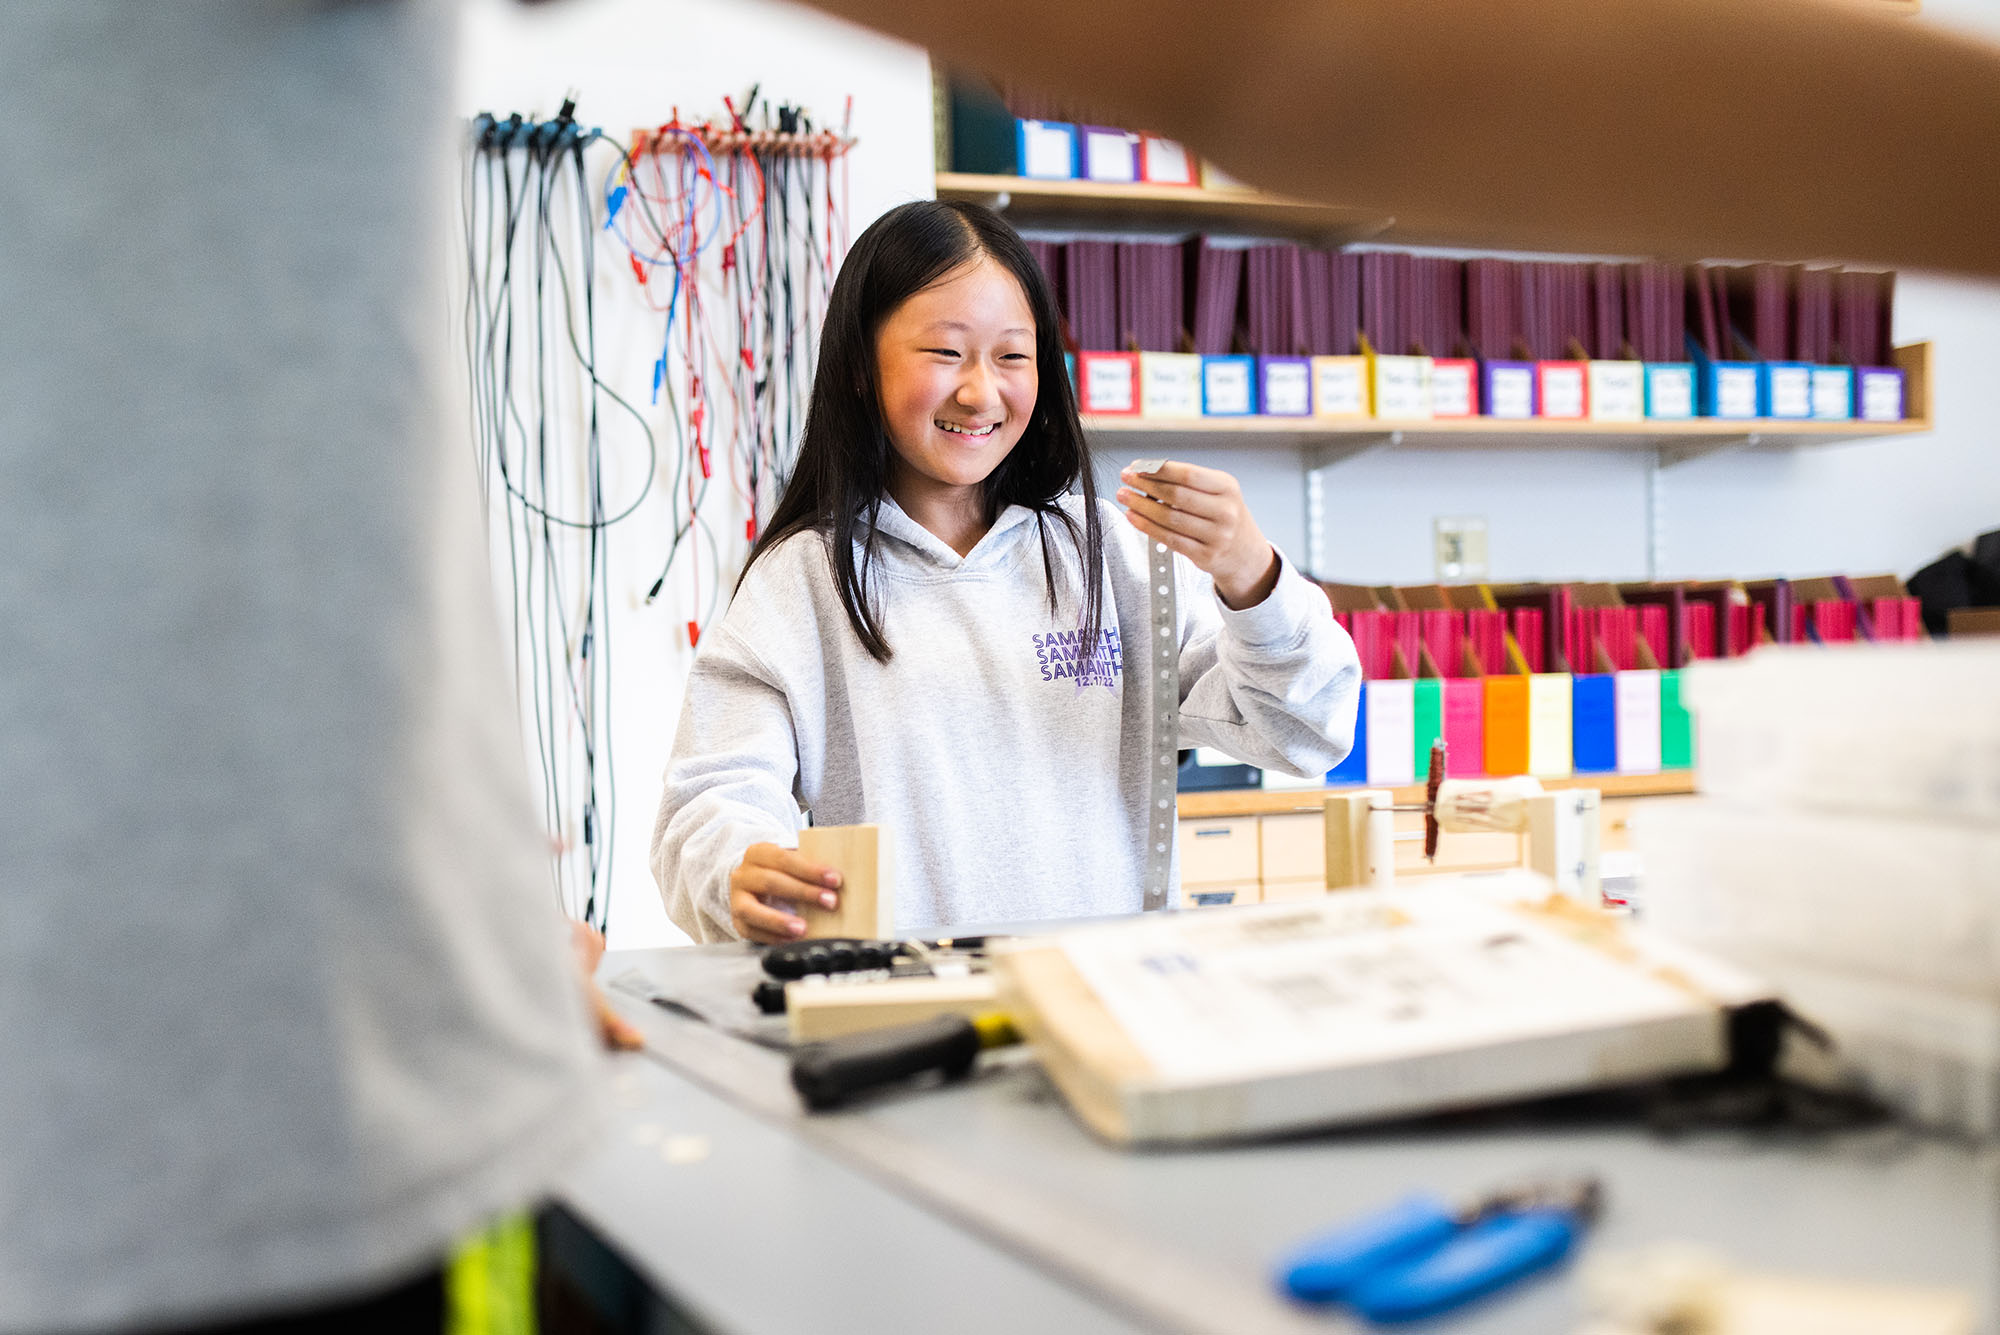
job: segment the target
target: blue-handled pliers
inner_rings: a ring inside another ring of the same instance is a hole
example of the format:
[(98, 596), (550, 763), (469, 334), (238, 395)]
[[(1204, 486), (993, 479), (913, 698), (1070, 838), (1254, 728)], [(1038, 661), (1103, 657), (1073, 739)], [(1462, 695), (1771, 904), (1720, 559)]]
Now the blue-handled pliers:
[(1309, 1302), (1338, 1302), (1379, 1323), (1413, 1320), (1444, 1312), (1553, 1265), (1565, 1257), (1599, 1209), (1602, 1188), (1594, 1178), (1496, 1193), (1468, 1206), (1456, 1207), (1435, 1195), (1419, 1194), (1305, 1242), (1279, 1263), (1278, 1284), (1289, 1296)]

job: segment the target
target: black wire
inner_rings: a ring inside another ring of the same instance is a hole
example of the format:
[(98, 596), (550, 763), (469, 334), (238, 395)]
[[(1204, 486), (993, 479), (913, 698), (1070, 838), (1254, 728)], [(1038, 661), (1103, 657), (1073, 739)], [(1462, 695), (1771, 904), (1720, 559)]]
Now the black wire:
[[(605, 530), (637, 509), (650, 491), (658, 463), (656, 441), (642, 414), (599, 377), (595, 328), (595, 238), (585, 152), (603, 136), (573, 132), (474, 138), (465, 182), (463, 217), (467, 248), (466, 349), (476, 437), (475, 454), (491, 525), (492, 477), (499, 476), (506, 505), (515, 678), (532, 711), (545, 821), (557, 836), (576, 828), (564, 818), (573, 805), (582, 823), (583, 846), (559, 849), (551, 862), (554, 887), (563, 908), (601, 930), (608, 928), (616, 806), (612, 767), (609, 545)], [(602, 400), (610, 400), (639, 428), (648, 454), (645, 482), (637, 498), (614, 515), (605, 504)], [(563, 386), (578, 370), (588, 404), (580, 460), (572, 459), (551, 419), (560, 409)], [(576, 218), (574, 280), (554, 202), (565, 185), (572, 188)], [(580, 596), (573, 608), (566, 590), (565, 533), (583, 541)], [(585, 518), (573, 518), (556, 501), (569, 471), (580, 463)], [(524, 301), (535, 317), (531, 338), (521, 339), (516, 319)], [(517, 258), (527, 263), (528, 289), (521, 291)]]
[[(602, 930), (609, 925), (617, 811), (611, 701), (613, 659), (608, 527), (635, 513), (659, 479), (668, 489), (670, 539), (650, 603), (684, 554), (709, 553), (706, 610), (696, 625), (712, 623), (722, 599), (721, 543), (705, 512), (711, 477), (696, 477), (670, 364), (672, 344), (663, 339), (659, 388), (673, 429), (672, 480), (660, 479), (660, 444), (645, 414), (600, 379), (595, 324), (595, 239), (587, 154), (604, 137), (559, 120), (556, 128), (482, 119), (476, 123), (461, 200), (466, 256), (465, 341), (478, 467), (490, 544), (496, 476), (506, 516), (515, 680), (532, 712), (545, 822), (559, 836), (581, 825), (582, 847), (559, 848), (550, 865), (555, 890), (564, 908)], [(828, 285), (822, 228), (837, 217), (830, 160), (764, 150), (754, 160), (765, 184), (762, 216), (757, 227), (744, 227), (745, 162), (733, 159), (727, 173), (740, 250), (724, 285), (735, 336), (749, 345), (727, 370), (738, 410), (725, 467), (743, 466), (755, 523), (790, 480)], [(648, 457), (644, 484), (632, 502), (611, 514), (604, 493), (606, 402), (639, 428)], [(633, 236), (650, 230), (663, 252), (674, 236), (664, 207), (641, 191), (635, 173), (624, 197)], [(583, 440), (573, 448), (555, 422), (566, 418), (564, 392), (573, 383), (585, 394)], [(567, 256), (558, 202), (573, 187), (576, 255)], [(796, 108), (781, 107), (780, 129), (810, 132)], [(693, 319), (697, 294), (681, 293), (685, 318)], [(532, 333), (518, 326), (531, 313)]]

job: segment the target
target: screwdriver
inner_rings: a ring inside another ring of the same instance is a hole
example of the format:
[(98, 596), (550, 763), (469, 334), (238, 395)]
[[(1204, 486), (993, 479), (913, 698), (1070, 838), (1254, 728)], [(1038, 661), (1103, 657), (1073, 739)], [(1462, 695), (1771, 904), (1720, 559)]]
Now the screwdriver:
[(953, 1081), (968, 1074), (981, 1050), (1019, 1042), (1019, 1035), (1004, 1012), (987, 1012), (971, 1018), (944, 1014), (910, 1024), (873, 1030), (808, 1044), (794, 1054), (791, 1065), (791, 1083), (811, 1110), (818, 1111), (838, 1106), (856, 1095), (934, 1070)]

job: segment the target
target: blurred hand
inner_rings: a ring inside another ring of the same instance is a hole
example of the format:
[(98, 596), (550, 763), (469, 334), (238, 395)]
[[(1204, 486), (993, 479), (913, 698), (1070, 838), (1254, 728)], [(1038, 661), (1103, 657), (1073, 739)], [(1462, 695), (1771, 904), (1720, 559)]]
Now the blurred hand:
[(829, 909), (838, 907), (839, 872), (806, 859), (795, 850), (768, 843), (752, 844), (730, 878), (731, 923), (742, 938), (766, 944), (795, 940), (804, 934), (808, 926), (796, 911), (800, 904)]
[(609, 1050), (637, 1050), (643, 1047), (643, 1037), (638, 1029), (614, 1010), (596, 982), (595, 972), (605, 950), (604, 936), (585, 922), (570, 920), (571, 944), (602, 1043)]
[(1246, 506), (1236, 479), (1228, 473), (1171, 460), (1142, 475), (1129, 466), (1120, 474), (1123, 485), (1115, 497), (1127, 510), (1128, 520), (1149, 538), (1187, 556), (1198, 567), (1210, 575), (1226, 606), (1239, 610), (1261, 603), (1275, 585), (1280, 567), (1276, 551), (1264, 537)]

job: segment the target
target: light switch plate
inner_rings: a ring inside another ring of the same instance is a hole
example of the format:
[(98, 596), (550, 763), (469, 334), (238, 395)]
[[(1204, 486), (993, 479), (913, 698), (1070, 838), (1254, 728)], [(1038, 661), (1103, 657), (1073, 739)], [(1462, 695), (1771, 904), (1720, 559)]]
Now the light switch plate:
[(1484, 516), (1439, 516), (1434, 521), (1434, 545), (1436, 577), (1441, 580), (1461, 580), (1482, 579), (1488, 576), (1487, 525)]

